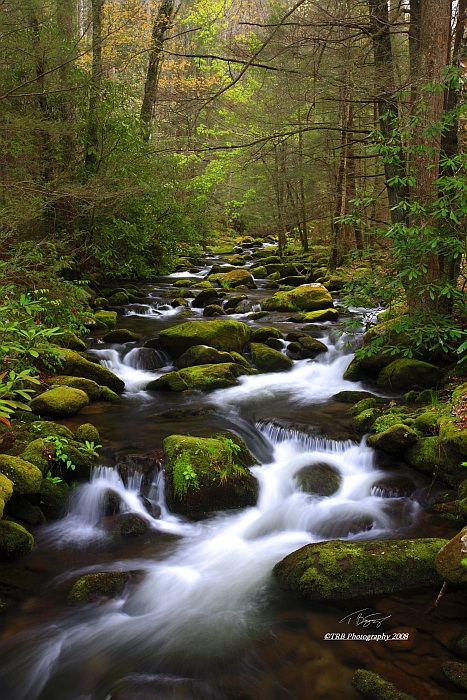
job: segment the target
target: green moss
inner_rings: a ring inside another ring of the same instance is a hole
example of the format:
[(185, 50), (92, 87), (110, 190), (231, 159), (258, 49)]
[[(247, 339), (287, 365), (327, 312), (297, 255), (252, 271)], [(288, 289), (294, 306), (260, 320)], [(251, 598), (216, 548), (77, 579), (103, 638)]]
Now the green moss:
[(403, 421), (400, 414), (390, 412), (386, 412), (375, 420), (373, 427), (373, 431), (376, 433), (381, 433), (385, 431), (389, 428), (395, 425), (401, 424)]
[(282, 587), (296, 591), (306, 597), (315, 600), (341, 600), (358, 598), (367, 595), (390, 594), (400, 591), (438, 585), (441, 580), (434, 567), (435, 555), (447, 541), (428, 538), (417, 540), (394, 540), (359, 542), (350, 542), (337, 540), (307, 545), (289, 555), (274, 567), (274, 573), (280, 580)]
[(115, 328), (117, 321), (117, 313), (114, 311), (106, 311), (102, 310), (95, 313), (94, 317), (101, 327), (111, 328)]
[(147, 384), (147, 390), (166, 391), (172, 391), (179, 392), (188, 390), (211, 391), (216, 389), (229, 387), (235, 385), (239, 376), (251, 373), (246, 368), (237, 363), (230, 363), (208, 364), (195, 366), (182, 369), (177, 372), (170, 372)]
[(101, 397), (101, 387), (95, 382), (93, 380), (82, 377), (78, 377), (62, 375), (52, 377), (50, 381), (53, 386), (66, 386), (84, 391), (90, 400), (99, 400)]
[(74, 435), (70, 429), (63, 425), (52, 421), (34, 421), (31, 426), (31, 433), (39, 437), (48, 437), (49, 435), (53, 435), (66, 438), (67, 439), (73, 439)]
[(411, 445), (417, 441), (417, 434), (407, 425), (399, 423), (395, 423), (382, 432), (369, 436), (368, 441), (368, 446), (380, 449), (391, 454), (400, 454)]
[(131, 572), (99, 572), (85, 575), (75, 582), (68, 595), (71, 602), (78, 603), (88, 603), (96, 601), (103, 598), (113, 598), (121, 595), (127, 584), (131, 581), (132, 577)]
[(87, 441), (96, 445), (100, 444), (100, 437), (99, 433), (97, 429), (93, 424), (89, 423), (85, 423), (80, 425), (77, 429), (75, 434), (76, 440), (84, 443)]
[(466, 477), (467, 473), (467, 469), (461, 465), (462, 458), (447, 450), (438, 437), (431, 437), (421, 438), (404, 452), (404, 458), (410, 466), (424, 473), (426, 473), (453, 487), (457, 487)]
[(77, 351), (86, 351), (86, 344), (74, 333), (70, 331), (63, 331), (60, 336), (56, 336), (56, 341), (57, 345)]
[(339, 314), (337, 310), (338, 309), (330, 308), (329, 309), (307, 312), (302, 320), (303, 323), (315, 323), (327, 321), (337, 321)]
[(68, 349), (61, 349), (60, 358), (62, 362), (62, 370), (64, 374), (79, 377), (83, 377), (95, 381), (97, 384), (106, 386), (116, 393), (121, 393), (125, 388), (124, 382), (108, 369), (98, 363), (92, 362), (86, 359), (80, 354)]
[(437, 554), (435, 563), (436, 569), (442, 580), (454, 585), (467, 585), (467, 567), (465, 563), (467, 556), (466, 552), (467, 548), (467, 527), (465, 527), (443, 546)]
[(414, 418), (413, 427), (419, 432), (423, 435), (429, 436), (436, 435), (439, 431), (438, 423), (439, 415), (438, 411), (425, 411)]
[(367, 432), (371, 430), (376, 419), (380, 416), (381, 412), (378, 408), (374, 407), (363, 410), (352, 419), (351, 424), (351, 429), (361, 432)]
[(162, 331), (159, 336), (162, 347), (174, 356), (178, 357), (192, 346), (199, 345), (207, 345), (220, 350), (241, 352), (251, 336), (251, 329), (245, 324), (235, 320), (223, 320), (203, 321), (198, 320), (184, 323)]
[(291, 369), (293, 365), (292, 360), (280, 352), (271, 348), (264, 344), (251, 342), (250, 349), (252, 359), (257, 368), (261, 372), (273, 372), (286, 371)]
[(317, 311), (334, 307), (332, 297), (328, 290), (321, 284), (312, 283), (303, 285), (286, 292), (282, 291), (276, 293), (272, 298), (265, 300), (262, 304), (263, 310), (272, 311), (295, 311), (299, 310), (308, 311)]
[(264, 343), (271, 338), (282, 339), (282, 334), (279, 330), (274, 327), (270, 326), (262, 326), (264, 327), (253, 329), (251, 337), (251, 341), (257, 343)]
[(48, 415), (54, 417), (65, 417), (74, 415), (77, 413), (89, 403), (89, 397), (84, 391), (64, 385), (62, 386), (53, 388), (44, 392), (30, 401), (32, 411), (40, 415)]
[(405, 358), (401, 358), (393, 361), (382, 369), (378, 377), (377, 383), (381, 386), (388, 387), (392, 389), (406, 389), (419, 388), (426, 389), (435, 387), (442, 383), (444, 375), (437, 367), (428, 363), (418, 360)]
[(35, 493), (39, 491), (42, 480), (42, 473), (35, 465), (19, 457), (2, 454), (0, 454), (0, 472), (14, 483), (14, 491), (22, 494)]
[(10, 499), (12, 495), (13, 491), (13, 482), (4, 474), (0, 473), (0, 518), (3, 516), (4, 506)]
[(137, 341), (139, 339), (139, 335), (134, 332), (124, 328), (120, 329), (115, 329), (110, 331), (103, 336), (103, 341), (109, 343), (124, 343)]
[(9, 521), (0, 520), (0, 556), (5, 559), (15, 559), (30, 552), (34, 544), (34, 538), (26, 529), (17, 523)]
[[(44, 476), (50, 468), (49, 454), (50, 455), (54, 453), (55, 448), (53, 443), (45, 440), (45, 438), (37, 438), (29, 443), (22, 454), (22, 458), (36, 466)], [(70, 430), (71, 438), (69, 438), (65, 435), (60, 435), (53, 430), (44, 436), (47, 437), (50, 435), (56, 435), (65, 439), (73, 439), (73, 435)]]
[(464, 422), (459, 422), (451, 418), (445, 418), (440, 420), (440, 425), (439, 436), (441, 441), (446, 448), (460, 454), (463, 458), (467, 458), (467, 430), (464, 426)]
[(226, 273), (219, 273), (216, 275), (210, 276), (210, 280), (214, 278), (220, 284), (223, 289), (232, 289), (237, 288), (240, 286), (250, 289), (255, 289), (256, 285), (252, 276), (247, 270), (233, 270)]
[(352, 684), (360, 695), (369, 700), (416, 700), (415, 697), (399, 690), (397, 687), (374, 672), (361, 669), (355, 671), (352, 681)]

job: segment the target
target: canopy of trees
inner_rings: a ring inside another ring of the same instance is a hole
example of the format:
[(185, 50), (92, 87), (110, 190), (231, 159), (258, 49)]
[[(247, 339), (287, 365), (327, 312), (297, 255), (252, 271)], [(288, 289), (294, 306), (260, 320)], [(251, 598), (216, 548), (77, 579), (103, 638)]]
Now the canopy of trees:
[(467, 197), (465, 159), (466, 0), (327, 0), (323, 3), (306, 0), (161, 0), (151, 3), (140, 0), (4, 0), (1, 16), (0, 108), (1, 112), (0, 198), (1, 259), (6, 283), (43, 287), (42, 278), (147, 277), (170, 268), (175, 256), (204, 244), (213, 229), (277, 235), (281, 253), (292, 245), (312, 255), (317, 246), (326, 246), (330, 270), (350, 265), (356, 303), (407, 306), (411, 327), (424, 329), (424, 337), (449, 349), (461, 339)]

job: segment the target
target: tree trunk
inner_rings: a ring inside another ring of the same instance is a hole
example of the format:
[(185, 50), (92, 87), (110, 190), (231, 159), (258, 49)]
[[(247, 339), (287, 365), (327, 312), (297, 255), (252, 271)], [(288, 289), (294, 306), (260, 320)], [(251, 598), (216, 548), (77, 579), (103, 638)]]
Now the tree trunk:
[(149, 60), (140, 117), (146, 140), (149, 140), (152, 125), (154, 121), (155, 111), (160, 73), (164, 57), (163, 52), (163, 47), (167, 31), (171, 28), (173, 18), (175, 11), (175, 0), (162, 0), (158, 13), (153, 25), (151, 47), (149, 55)]
[(103, 8), (105, 0), (91, 0), (92, 6), (92, 66), (88, 121), (87, 139), (85, 161), (86, 168), (92, 171), (97, 171), (100, 159), (98, 113), (98, 107), (101, 100), (102, 66), (102, 20)]

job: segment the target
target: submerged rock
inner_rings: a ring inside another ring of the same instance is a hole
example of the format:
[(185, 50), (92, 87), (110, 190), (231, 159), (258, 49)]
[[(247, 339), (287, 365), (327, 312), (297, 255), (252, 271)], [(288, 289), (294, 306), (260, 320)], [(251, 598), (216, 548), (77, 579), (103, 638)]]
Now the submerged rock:
[(351, 542), (339, 540), (309, 544), (289, 555), (274, 567), (274, 572), (284, 589), (296, 591), (305, 597), (313, 600), (332, 601), (352, 599), (371, 595), (390, 594), (407, 590), (414, 590), (429, 586), (438, 586), (442, 581), (435, 568), (435, 556), (447, 540), (427, 538), (416, 540), (389, 540), (361, 542)]
[(133, 577), (131, 572), (99, 572), (85, 575), (76, 581), (72, 587), (68, 595), (71, 602), (78, 603), (88, 603), (97, 601), (103, 598), (114, 598), (121, 595), (127, 584), (131, 582)]
[(192, 346), (199, 345), (207, 345), (221, 350), (241, 352), (246, 343), (251, 339), (251, 328), (245, 324), (234, 320), (227, 320), (203, 321), (199, 320), (186, 322), (168, 329), (162, 330), (159, 337), (161, 346), (173, 356), (178, 357)]
[(203, 438), (180, 435), (172, 435), (165, 439), (163, 445), (166, 458), (166, 496), (169, 507), (172, 511), (198, 518), (217, 510), (235, 509), (255, 505), (258, 489), (256, 480), (247, 468), (255, 464), (254, 458), (241, 440), (236, 435), (222, 434), (211, 438)]
[(301, 468), (295, 475), (298, 484), (303, 491), (310, 494), (324, 497), (328, 497), (332, 495), (339, 489), (342, 479), (341, 475), (336, 468), (325, 463), (317, 462)]

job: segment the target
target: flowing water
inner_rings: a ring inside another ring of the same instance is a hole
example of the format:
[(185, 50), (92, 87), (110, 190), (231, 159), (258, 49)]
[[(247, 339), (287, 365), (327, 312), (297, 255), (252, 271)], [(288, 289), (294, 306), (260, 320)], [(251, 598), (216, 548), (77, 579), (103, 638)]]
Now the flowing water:
[[(408, 490), (392, 489), (388, 472), (377, 464), (375, 454), (364, 442), (351, 439), (343, 417), (345, 407), (331, 400), (337, 392), (360, 387), (341, 378), (352, 356), (326, 325), (323, 338), (329, 350), (315, 361), (298, 361), (290, 372), (242, 377), (237, 387), (186, 397), (149, 394), (144, 388), (149, 381), (172, 368), (168, 355), (133, 343), (107, 347), (96, 341), (92, 347), (99, 359), (125, 381), (126, 389), (122, 405), (89, 406), (75, 422), (90, 420), (99, 427), (104, 443), (113, 447), (105, 464), (95, 468), (90, 481), (76, 488), (67, 517), (36, 532), (36, 549), (29, 559), (29, 572), (42, 571), (43, 593), (32, 598), (4, 634), (0, 682), (1, 697), (10, 700), (133, 700), (176, 698), (199, 700), (274, 700), (278, 698), (332, 700), (357, 697), (350, 685), (352, 671), (361, 663), (385, 663), (385, 649), (350, 646), (351, 653), (323, 643), (324, 633), (337, 631), (336, 626), (346, 612), (331, 606), (307, 605), (279, 592), (270, 574), (276, 561), (309, 542), (335, 538), (352, 539), (402, 537), (416, 532), (425, 490), (419, 478), (404, 472)], [(196, 524), (169, 512), (165, 504), (163, 476), (153, 452), (170, 433), (211, 434), (220, 428), (233, 431), (246, 442), (259, 464), (251, 469), (260, 484), (257, 506), (238, 511), (218, 514)], [(65, 593), (80, 575), (97, 571), (131, 571), (137, 574), (118, 599), (71, 608)], [(148, 288), (147, 304), (129, 305), (122, 324), (149, 337), (176, 321), (182, 308), (167, 307), (162, 296), (171, 279), (167, 277), (161, 286)], [(109, 529), (108, 494), (118, 501), (117, 511), (137, 514), (147, 520), (148, 535), (128, 544), (114, 539)], [(297, 473), (313, 464), (326, 465), (340, 476), (340, 488), (330, 497), (311, 496), (300, 488)], [(185, 420), (171, 417), (174, 408), (185, 410)], [(282, 318), (276, 324), (283, 330), (293, 328)], [(430, 692), (423, 697), (443, 697)]]

